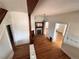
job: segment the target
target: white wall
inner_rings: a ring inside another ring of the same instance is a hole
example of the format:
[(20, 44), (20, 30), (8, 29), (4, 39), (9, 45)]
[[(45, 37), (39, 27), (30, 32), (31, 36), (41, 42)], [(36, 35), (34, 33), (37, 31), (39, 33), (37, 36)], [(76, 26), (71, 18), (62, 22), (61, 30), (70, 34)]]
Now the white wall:
[[(79, 24), (79, 19), (78, 21), (79, 17), (78, 14), (79, 16), (79, 11), (74, 11), (76, 12), (64, 13), (66, 14), (53, 15), (47, 16), (47, 17), (49, 24), (49, 29), (48, 27), (49, 31), (49, 37), (50, 35), (53, 39), (54, 34), (55, 24), (57, 23), (61, 23), (68, 24), (68, 26), (69, 26), (66, 34), (65, 39), (64, 41), (68, 44), (73, 45), (71, 46), (79, 47), (78, 43), (79, 45), (79, 32), (78, 34), (79, 30), (79, 27), (77, 27)], [(44, 20), (42, 16), (36, 16), (34, 20), (37, 21), (43, 21)], [(65, 41), (69, 41), (67, 39), (67, 37), (70, 41), (68, 42)], [(75, 43), (74, 41), (78, 41), (76, 42)], [(73, 42), (72, 43), (71, 40), (73, 41)]]
[(8, 12), (4, 19), (0, 25), (0, 59), (11, 59), (14, 53), (11, 45), (9, 37), (7, 31), (6, 25), (10, 24), (6, 21), (10, 18), (8, 18), (9, 14)]
[[(79, 52), (78, 51), (79, 51), (78, 49), (79, 49), (79, 28), (78, 25), (79, 25), (79, 16), (78, 15), (79, 15), (79, 11), (75, 11), (76, 12), (66, 13), (66, 14), (60, 14), (60, 15), (50, 16), (48, 18), (49, 19), (48, 21), (49, 21), (49, 36), (52, 36), (53, 37), (53, 34), (54, 34), (54, 28), (55, 28), (55, 24), (59, 22), (59, 23), (67, 23), (69, 25), (63, 42), (62, 49), (63, 49), (63, 51), (65, 51), (65, 53), (67, 53), (67, 55), (71, 57), (71, 59), (79, 59), (79, 54), (78, 54)], [(78, 52), (78, 53), (76, 53), (74, 54), (74, 52)], [(72, 48), (73, 47), (73, 48)], [(75, 56), (75, 57), (74, 57)]]
[(31, 30), (34, 30), (34, 34), (35, 32), (35, 22), (42, 22), (44, 19), (44, 17), (40, 15), (33, 15), (32, 13), (31, 18)]
[(48, 37), (48, 29), (49, 23), (47, 22), (45, 22), (44, 33), (45, 36)]
[(25, 0), (0, 0), (0, 6), (3, 8), (5, 8), (12, 12), (13, 11), (14, 11), (27, 12), (27, 3), (26, 5), (27, 1)]
[[(78, 25), (79, 25), (79, 11), (71, 12), (70, 13), (60, 14), (59, 15), (51, 15), (47, 17), (49, 23), (49, 28), (48, 29), (49, 29), (49, 36), (51, 36), (53, 38), (54, 34), (55, 25), (56, 23), (64, 23), (64, 24), (68, 24), (68, 29), (67, 29), (66, 35), (65, 35), (64, 41), (63, 41), (62, 49), (64, 49), (65, 52), (73, 59), (75, 58), (75, 59), (79, 59), (79, 55), (77, 55), (78, 53), (76, 53), (74, 54), (74, 51), (77, 52), (79, 51), (78, 49), (79, 49), (79, 28)], [(39, 20), (39, 21), (42, 21), (42, 19), (38, 17), (35, 19), (35, 21), (38, 21)], [(75, 54), (78, 56), (74, 57), (75, 56)], [(69, 46), (69, 47), (66, 47), (66, 46)], [(72, 47), (73, 47), (73, 50), (72, 50)], [(66, 45), (64, 45), (65, 43)], [(68, 51), (70, 51), (69, 53)], [(64, 47), (63, 46), (64, 46)], [(73, 57), (74, 57), (74, 58)]]
[(44, 18), (42, 15), (38, 15), (34, 17), (36, 23), (37, 22), (41, 22), (45, 19)]
[(31, 30), (35, 30), (35, 18), (32, 14), (31, 17)]
[(31, 19), (31, 30), (35, 30), (35, 22), (43, 22), (44, 20), (47, 21), (47, 19), (43, 17), (45, 16), (43, 15), (33, 15), (32, 13), (31, 17), (32, 21)]
[(27, 3), (26, 5), (27, 1), (25, 0), (0, 0), (0, 3), (2, 7), (3, 8), (7, 9), (10, 14), (9, 18), (11, 19), (8, 20), (11, 25), (12, 29), (12, 31), (15, 43), (17, 45), (28, 43), (29, 43), (29, 25), (28, 16), (27, 7)]
[(28, 15), (26, 13), (20, 12), (11, 12), (11, 16), (12, 24), (12, 30), (14, 38), (15, 44), (18, 45), (22, 44), (29, 43), (29, 25), (28, 21), (29, 23), (28, 19)]
[[(75, 41), (78, 40), (78, 41), (77, 43), (74, 42), (74, 45), (73, 44), (73, 43), (69, 42), (71, 43), (65, 42), (69, 44), (77, 47), (79, 47), (78, 43), (79, 45), (79, 41), (78, 37), (79, 35), (78, 31), (79, 33), (78, 29), (79, 31), (79, 27), (77, 27), (79, 24), (78, 25), (79, 20), (77, 19), (79, 19), (78, 14), (79, 16), (79, 12), (71, 12), (73, 13), (68, 13), (59, 15), (51, 16), (48, 17), (49, 21), (49, 33), (50, 31), (49, 35), (53, 37), (55, 25), (56, 22), (57, 24), (57, 22), (70, 24), (70, 25), (65, 37), (65, 40), (67, 40), (67, 36), (70, 41), (70, 39), (75, 40)], [(74, 39), (71, 38), (76, 38)], [(52, 34), (51, 35), (51, 33), (52, 33)]]

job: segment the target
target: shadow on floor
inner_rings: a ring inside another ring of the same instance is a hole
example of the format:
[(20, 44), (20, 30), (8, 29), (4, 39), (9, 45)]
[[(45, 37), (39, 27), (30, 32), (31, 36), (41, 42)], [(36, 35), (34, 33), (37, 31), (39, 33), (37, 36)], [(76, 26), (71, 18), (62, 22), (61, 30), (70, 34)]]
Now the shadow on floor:
[(15, 48), (13, 59), (30, 59), (29, 54), (29, 44), (23, 44), (25, 45), (16, 46), (16, 50)]

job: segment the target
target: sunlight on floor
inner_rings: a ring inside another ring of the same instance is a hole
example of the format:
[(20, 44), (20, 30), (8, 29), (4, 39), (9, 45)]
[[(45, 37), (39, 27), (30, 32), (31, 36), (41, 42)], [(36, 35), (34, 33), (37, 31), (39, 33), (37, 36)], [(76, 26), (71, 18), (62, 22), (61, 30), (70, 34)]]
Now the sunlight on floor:
[(59, 48), (61, 48), (63, 39), (63, 35), (57, 32), (56, 33), (56, 37), (54, 41), (53, 42), (55, 45), (56, 46)]

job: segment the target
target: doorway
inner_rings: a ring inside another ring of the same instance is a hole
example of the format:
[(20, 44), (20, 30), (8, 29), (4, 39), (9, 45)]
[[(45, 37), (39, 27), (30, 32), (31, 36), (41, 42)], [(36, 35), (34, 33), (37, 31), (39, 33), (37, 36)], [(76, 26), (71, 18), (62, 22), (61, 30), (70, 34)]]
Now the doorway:
[(58, 47), (61, 47), (63, 41), (67, 28), (68, 25), (63, 23), (56, 23), (55, 26), (53, 39), (53, 42), (57, 44)]
[(9, 25), (5, 26), (7, 27), (7, 29), (10, 40), (13, 50), (15, 50), (15, 45), (12, 33), (11, 28), (11, 26)]

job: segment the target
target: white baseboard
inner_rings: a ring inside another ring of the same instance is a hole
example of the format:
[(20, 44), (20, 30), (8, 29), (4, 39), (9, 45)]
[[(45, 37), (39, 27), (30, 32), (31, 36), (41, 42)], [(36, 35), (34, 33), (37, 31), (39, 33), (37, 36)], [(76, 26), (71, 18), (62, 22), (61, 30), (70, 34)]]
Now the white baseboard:
[(79, 48), (74, 47), (64, 43), (65, 44), (63, 44), (61, 49), (72, 59), (79, 59)]

